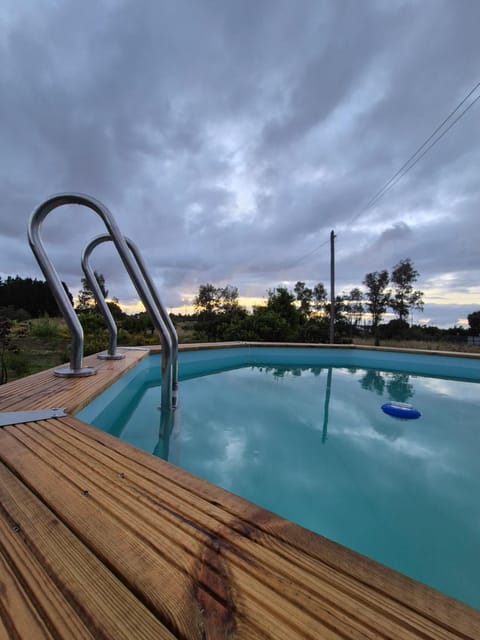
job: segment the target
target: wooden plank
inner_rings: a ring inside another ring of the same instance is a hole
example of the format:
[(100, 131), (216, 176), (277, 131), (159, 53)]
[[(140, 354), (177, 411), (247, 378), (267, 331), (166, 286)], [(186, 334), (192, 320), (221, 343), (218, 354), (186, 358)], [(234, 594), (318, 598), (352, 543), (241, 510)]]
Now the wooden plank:
[(166, 486), (178, 501), (179, 492), (190, 508), (194, 505), (195, 496), (203, 500), (217, 519), (225, 515), (224, 523), (235, 522), (239, 532), (245, 531), (258, 544), (265, 544), (266, 538), (273, 552), (288, 563), (298, 564), (314, 573), (325, 571), (329, 581), (343, 585), (345, 579), (353, 579), (358, 589), (362, 585), (377, 597), (383, 594), (397, 607), (408, 607), (412, 613), (432, 622), (440, 627), (457, 630), (469, 638), (480, 638), (480, 612), (446, 596), (318, 535), (305, 530), (254, 505), (182, 470), (138, 450), (133, 453), (130, 446), (111, 436), (72, 418), (64, 418), (58, 423), (65, 423), (76, 431), (89, 437), (93, 443), (101, 443), (104, 455), (112, 456), (115, 451), (120, 457), (115, 461), (116, 467), (128, 474), (137, 468), (142, 482), (153, 479), (159, 486)]
[[(8, 559), (8, 565), (3, 575), (9, 576), (11, 585), (15, 584), (17, 588), (4, 596), (5, 601), (8, 605), (10, 621), (21, 637), (25, 635), (27, 630), (33, 635), (40, 635), (51, 638), (58, 634), (64, 636), (70, 632), (80, 639), (92, 639), (93, 637), (57, 588), (53, 580), (30, 552), (18, 524), (12, 530), (2, 517), (0, 521), (0, 534), (2, 538), (2, 560)], [(37, 630), (32, 633), (33, 628)]]
[[(61, 575), (68, 585), (72, 571), (78, 583), (86, 584), (78, 558), (86, 554), (117, 586), (106, 586), (96, 599), (113, 612), (118, 585), (139, 605), (139, 620), (152, 615), (157, 624), (165, 623), (178, 638), (271, 638), (289, 640), (297, 638), (346, 639), (447, 640), (480, 638), (480, 613), (429, 588), (270, 513), (246, 501), (128, 445), (73, 418), (5, 427), (0, 434), (0, 457), (15, 475), (15, 497), (26, 491), (26, 513), (20, 508), (25, 496), (10, 502), (10, 517), (21, 514), (35, 548), (40, 548), (33, 522), (41, 522), (41, 559), (27, 556), (33, 547), (24, 547), (25, 565), (19, 551), (18, 534), (0, 526), (0, 560), (13, 571), (8, 585), (26, 619), (32, 614), (40, 633), (51, 633), (44, 620), (52, 619), (53, 601), (48, 600), (42, 570), (54, 566), (56, 571), (47, 574), (54, 587), (51, 598), (62, 597), (55, 576)], [(49, 371), (0, 387), (0, 411), (60, 406), (80, 408), (147, 354), (131, 350), (124, 361), (101, 361), (92, 356), (84, 364), (98, 366), (98, 376), (73, 380), (56, 378)], [(64, 528), (69, 541), (55, 546), (48, 541), (59, 525), (51, 525), (52, 518)], [(0, 637), (13, 637), (8, 606), (3, 620), (0, 615)], [(44, 520), (34, 517), (34, 507), (44, 514)], [(221, 347), (247, 346), (247, 343), (230, 343)], [(76, 596), (89, 612), (95, 604), (88, 604)], [(200, 348), (204, 345), (184, 345), (185, 349)], [(61, 628), (56, 637), (68, 637)]]
[[(141, 593), (150, 606), (161, 612), (181, 637), (196, 638), (203, 637), (204, 629), (217, 627), (226, 634), (233, 625), (233, 605), (227, 577), (222, 575), (225, 565), (221, 562), (209, 570), (204, 552), (194, 540), (178, 540), (178, 530), (169, 532), (177, 539), (166, 536), (164, 523), (159, 520), (155, 528), (142, 517), (137, 519), (131, 511), (123, 512), (120, 495), (103, 492), (89, 479), (83, 478), (70, 467), (55, 459), (55, 472), (48, 463), (41, 464), (46, 453), (35, 444), (35, 454), (29, 454), (15, 445), (15, 438), (19, 438), (18, 430), (14, 430), (14, 439), (2, 434), (2, 453), (27, 483), (35, 482), (35, 488), (57, 513), (61, 511), (66, 522), (94, 550), (95, 554), (115, 570), (135, 593)], [(279, 622), (267, 611), (262, 610), (263, 615), (251, 619), (237, 618), (234, 625), (241, 638), (278, 637), (287, 640), (292, 637), (316, 637), (310, 633), (295, 635), (280, 627), (273, 637), (269, 632), (259, 633), (255, 620), (269, 621), (271, 625)], [(68, 506), (55, 492), (61, 478), (63, 482), (62, 494)], [(216, 554), (212, 554), (211, 561), (216, 562)], [(64, 485), (68, 474), (69, 486)], [(4, 432), (12, 431), (9, 426)]]
[[(309, 567), (300, 567), (290, 559), (286, 561), (271, 550), (271, 537), (264, 536), (262, 547), (252, 542), (251, 538), (239, 534), (232, 526), (236, 524), (230, 515), (222, 521), (222, 511), (203, 500), (188, 500), (187, 504), (183, 504), (182, 496), (168, 487), (168, 482), (159, 484), (141, 477), (131, 467), (126, 478), (119, 479), (117, 470), (119, 465), (94, 448), (88, 449), (65, 432), (61, 434), (63, 438), (56, 437), (58, 421), (42, 432), (44, 437), (63, 446), (61, 455), (68, 467), (78, 461), (92, 480), (92, 473), (99, 472), (101, 476), (95, 489), (104, 488), (127, 504), (127, 496), (120, 497), (121, 491), (142, 502), (151, 512), (155, 509), (160, 512), (165, 521), (161, 532), (170, 538), (179, 537), (182, 532), (195, 538), (197, 542), (213, 549), (212, 538), (220, 545), (222, 556), (229, 564), (230, 579), (235, 581), (235, 588), (254, 598), (252, 586), (257, 580), (256, 591), (260, 598), (274, 602), (278, 594), (290, 589), (292, 593), (288, 602), (282, 602), (276, 613), (277, 619), (286, 615), (291, 622), (301, 613), (304, 622), (310, 627), (315, 621), (310, 617), (314, 614), (325, 622), (334, 623), (339, 631), (345, 623), (350, 633), (353, 627), (362, 632), (369, 626), (390, 634), (395, 627), (394, 638), (413, 638), (411, 631), (401, 627), (411, 617), (416, 624), (423, 623), (427, 633), (432, 627), (406, 609), (391, 605), (390, 600), (381, 594), (371, 594), (361, 585), (346, 581), (332, 580), (332, 572), (328, 567), (324, 571), (312, 562)], [(154, 515), (147, 509), (141, 513), (141, 521), (146, 527), (149, 522), (154, 526)], [(69, 444), (74, 446), (75, 458), (67, 461)], [(131, 518), (135, 517), (135, 501), (127, 507)], [(435, 629), (435, 637), (452, 638)], [(388, 613), (388, 621), (377, 612), (380, 608)], [(35, 425), (35, 431), (41, 430), (41, 425)], [(184, 491), (187, 498), (192, 495)], [(196, 523), (192, 531), (191, 522)], [(168, 521), (173, 529), (169, 531)], [(370, 608), (373, 601), (376, 608)], [(211, 517), (216, 510), (216, 517)]]
[(53, 637), (19, 581), (12, 568), (6, 561), (4, 547), (0, 544), (0, 573), (1, 579), (0, 602), (0, 638), (41, 638), (47, 640), (53, 640)]
[(84, 359), (85, 366), (96, 366), (97, 374), (93, 376), (81, 378), (60, 378), (54, 375), (54, 368), (33, 375), (4, 385), (0, 386), (0, 411), (10, 411), (61, 406), (66, 406), (71, 414), (78, 411), (144, 358), (148, 356), (148, 350), (125, 350), (125, 360), (101, 360), (92, 355)]
[[(0, 500), (2, 517), (0, 521), (1, 558), (8, 558), (13, 579), (23, 586), (23, 595), (18, 588), (14, 600), (9, 593), (5, 599), (15, 625), (23, 624), (18, 637), (33, 638), (34, 620), (47, 621), (46, 628), (52, 631), (53, 636), (46, 632), (44, 637), (81, 638), (156, 638), (170, 640), (174, 637), (165, 627), (68, 529), (63, 523), (0, 463)], [(37, 624), (43, 631), (44, 622)], [(35, 611), (30, 609), (35, 602)]]
[[(389, 598), (367, 589), (357, 581), (353, 582), (329, 567), (307, 557), (303, 559), (289, 549), (288, 558), (278, 554), (278, 545), (273, 536), (269, 536), (256, 529), (255, 524), (249, 523), (249, 536), (239, 535), (244, 533), (247, 525), (245, 521), (239, 522), (229, 513), (171, 483), (165, 476), (159, 484), (157, 474), (145, 474), (142, 469), (140, 476), (134, 465), (128, 465), (127, 479), (118, 481), (118, 468), (126, 468), (119, 456), (117, 461), (106, 455), (104, 447), (100, 450), (72, 437), (67, 425), (62, 428), (62, 420), (56, 422), (44, 435), (50, 439), (61, 443), (62, 439), (74, 448), (78, 460), (87, 467), (92, 465), (87, 456), (91, 456), (98, 464), (98, 468), (102, 473), (101, 485), (106, 485), (112, 478), (140, 499), (158, 505), (167, 510), (165, 517), (171, 517), (176, 526), (186, 528), (189, 521), (194, 521), (196, 530), (213, 532), (222, 545), (222, 554), (234, 566), (241, 557), (249, 557), (247, 568), (256, 562), (256, 570), (262, 565), (262, 578), (265, 582), (267, 577), (277, 590), (285, 588), (285, 580), (291, 586), (295, 581), (295, 592), (291, 600), (300, 608), (308, 602), (311, 613), (318, 606), (324, 611), (330, 606), (335, 609), (334, 616), (346, 616), (348, 611), (349, 625), (353, 626), (352, 617), (357, 613), (366, 624), (371, 617), (370, 623), (379, 629), (382, 623), (378, 613), (379, 606), (388, 613), (388, 625), (391, 629), (394, 618), (411, 619), (417, 625), (421, 622), (420, 618), (405, 608), (397, 605), (392, 606)], [(252, 543), (252, 533), (256, 533), (256, 539), (262, 543), (262, 547)], [(368, 610), (364, 607), (375, 600), (375, 609)], [(395, 637), (403, 637), (402, 632), (397, 629)], [(62, 432), (58, 441), (56, 435), (60, 428)], [(209, 544), (208, 538), (202, 538), (205, 544)], [(241, 585), (247, 592), (249, 585)]]
[[(369, 588), (351, 576), (342, 575), (343, 585), (331, 580), (333, 572), (328, 566), (325, 576), (314, 565), (313, 559), (284, 543), (290, 555), (296, 557), (297, 563), (277, 562), (269, 546), (275, 539), (264, 530), (257, 537), (254, 526), (247, 520), (236, 522), (232, 517), (224, 523), (212, 518), (210, 513), (222, 511), (214, 504), (196, 498), (198, 511), (192, 510), (191, 502), (182, 508), (179, 481), (172, 502), (161, 488), (157, 474), (155, 488), (145, 482), (145, 467), (128, 459), (130, 466), (125, 478), (119, 477), (117, 460), (109, 470), (109, 463), (94, 456), (89, 460), (87, 449), (76, 446), (62, 433), (63, 445), (57, 433), (57, 421), (7, 430), (51, 467), (75, 484), (79, 493), (82, 487), (88, 487), (89, 495), (100, 506), (103, 513), (111, 513), (121, 531), (142, 528), (142, 539), (160, 535), (162, 546), (149, 545), (158, 554), (166, 554), (189, 579), (197, 593), (196, 601), (204, 604), (205, 597), (198, 598), (198, 582), (219, 601), (230, 591), (243, 594), (239, 602), (235, 602), (236, 624), (246, 621), (248, 629), (263, 619), (262, 633), (275, 628), (275, 637), (373, 638), (415, 638), (421, 630), (423, 638), (448, 638), (459, 637), (381, 592)], [(22, 453), (22, 466), (14, 465), (23, 474), (31, 473), (35, 462)], [(159, 461), (153, 461), (157, 467), (189, 477), (186, 473)], [(217, 607), (214, 614), (224, 621), (228, 620), (225, 610)], [(90, 543), (98, 554), (100, 541), (90, 536)], [(46, 475), (41, 465), (30, 478)], [(112, 456), (111, 450), (102, 446), (103, 455)], [(133, 477), (135, 464), (139, 467), (137, 480)], [(281, 520), (269, 513), (270, 522)], [(167, 480), (166, 474), (159, 480), (163, 483)], [(298, 558), (306, 564), (298, 567)], [(108, 563), (119, 562), (110, 557)], [(182, 580), (177, 571), (176, 580)], [(208, 622), (213, 616), (204, 617)]]
[[(189, 562), (188, 555), (189, 541), (184, 539), (182, 545), (186, 563), (183, 569), (188, 572), (191, 564), (193, 564), (195, 573), (198, 566), (198, 576), (207, 582), (206, 586), (210, 590), (216, 591), (216, 600), (227, 599), (228, 594), (225, 594), (224, 583), (215, 572), (205, 568), (204, 553), (197, 559), (195, 564)], [(195, 589), (199, 603), (203, 605), (209, 616), (204, 616), (205, 626), (212, 626), (212, 618), (217, 624), (219, 620), (228, 626), (230, 622), (229, 618), (230, 614), (227, 607), (221, 610), (200, 583)], [(145, 517), (147, 513), (141, 513), (138, 521), (135, 525), (135, 514), (129, 504), (128, 515), (131, 526), (142, 526), (144, 535), (154, 536), (160, 532), (154, 530), (150, 530)], [(182, 552), (182, 548), (176, 550), (172, 545), (172, 536), (178, 537), (180, 532), (171, 530), (169, 539), (164, 527), (161, 532), (162, 536), (162, 548), (168, 547), (168, 553), (169, 557), (175, 557)], [(302, 616), (302, 623), (303, 631), (300, 637), (315, 637), (309, 629), (309, 616)], [(269, 612), (259, 611), (263, 614), (259, 619), (272, 625), (278, 624), (278, 617), (274, 617)], [(286, 638), (292, 637), (290, 632), (286, 630), (280, 630), (274, 635)], [(112, 505), (102, 501), (103, 509), (112, 509)], [(99, 488), (97, 484), (95, 491), (91, 490), (93, 495), (98, 499)], [(292, 609), (291, 613), (294, 617), (298, 617), (298, 611)], [(116, 514), (120, 521), (122, 516), (119, 509)], [(252, 637), (259, 637), (259, 632), (251, 633)], [(325, 637), (338, 637), (335, 633), (335, 636), (325, 635)], [(121, 497), (116, 493), (117, 501)], [(286, 613), (279, 617), (284, 617)]]
[(168, 627), (182, 637), (201, 638), (199, 604), (195, 609), (191, 608), (190, 595), (195, 588), (182, 572), (176, 563), (176, 558), (167, 557), (155, 544), (157, 536), (151, 533), (152, 539), (147, 539), (143, 531), (121, 526), (115, 511), (115, 497), (111, 499), (108, 509), (96, 499), (94, 487), (88, 480), (83, 481), (68, 468), (54, 469), (44, 462), (37, 454), (25, 447), (21, 447), (16, 439), (9, 434), (11, 427), (6, 427), (1, 434), (1, 458), (9, 467), (14, 468), (30, 489), (38, 493), (55, 513), (97, 556), (120, 576), (129, 589), (143, 600), (151, 610), (160, 611), (160, 618), (166, 621)]
[[(7, 628), (2, 619), (2, 616), (0, 616), (0, 640), (11, 640), (13, 634), (9, 633), (8, 629)], [(20, 637), (17, 633), (17, 638)]]

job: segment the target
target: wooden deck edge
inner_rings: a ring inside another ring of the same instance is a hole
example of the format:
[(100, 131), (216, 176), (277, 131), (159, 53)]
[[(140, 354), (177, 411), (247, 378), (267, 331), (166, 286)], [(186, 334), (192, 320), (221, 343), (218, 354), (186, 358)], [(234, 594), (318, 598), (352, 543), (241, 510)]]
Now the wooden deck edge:
[[(95, 514), (88, 509), (91, 500), (105, 505), (104, 515), (122, 501), (120, 493), (134, 488), (136, 498), (163, 520), (170, 520), (170, 538), (163, 541), (169, 548), (186, 533), (197, 541), (184, 547), (194, 551), (197, 559), (192, 566), (187, 558), (177, 558), (175, 576), (181, 566), (188, 567), (189, 580), (212, 581), (212, 589), (222, 589), (226, 575), (231, 576), (234, 583), (227, 582), (240, 599), (237, 613), (249, 611), (266, 605), (258, 595), (274, 585), (281, 601), (299, 617), (314, 620), (312, 606), (325, 624), (332, 610), (347, 618), (338, 620), (337, 634), (324, 635), (320, 632), (314, 637), (404, 640), (416, 638), (424, 640), (477, 640), (480, 635), (480, 615), (475, 610), (318, 535), (304, 529), (233, 494), (73, 418), (65, 418), (9, 427), (0, 456), (40, 499), (46, 500), (61, 519), (58, 506), (66, 501), (67, 511), (65, 523), (93, 549), (102, 544), (99, 555), (111, 568), (109, 546), (81, 519), (74, 518), (73, 503), (84, 503), (87, 521)], [(308, 592), (308, 587), (297, 579), (305, 569), (312, 574), (314, 584), (325, 584), (325, 575), (331, 574), (331, 589)], [(129, 538), (136, 530), (143, 540), (157, 539), (150, 527), (150, 535), (146, 537), (139, 522), (131, 524), (128, 516)], [(210, 526), (191, 514), (200, 509), (209, 517), (214, 513), (223, 516)], [(56, 434), (62, 434), (66, 442), (56, 453), (69, 452), (66, 460), (54, 459)], [(64, 491), (55, 478), (58, 472), (67, 482), (66, 499), (60, 499), (59, 491)], [(289, 620), (282, 621), (277, 601), (275, 625), (289, 625)], [(188, 610), (198, 601), (191, 589), (187, 589), (189, 601)], [(107, 529), (111, 540), (120, 541), (113, 529), (111, 519)], [(312, 629), (304, 620), (300, 626), (310, 630), (305, 636), (295, 633), (294, 637), (312, 637)], [(277, 568), (282, 563), (292, 566), (281, 577)], [(235, 599), (229, 595), (227, 610), (236, 611)], [(117, 485), (110, 493), (99, 477), (105, 476), (105, 483)], [(18, 450), (10, 435), (30, 452)], [(252, 574), (253, 586), (244, 581), (250, 570)], [(115, 556), (124, 568), (121, 549)], [(90, 451), (93, 456), (90, 462), (81, 459)], [(350, 613), (344, 600), (355, 603)], [(240, 572), (244, 576), (240, 583), (233, 577)], [(260, 554), (262, 549), (270, 554), (270, 560)], [(369, 629), (358, 636), (354, 629)], [(176, 522), (179, 528), (173, 535), (171, 529)], [(103, 457), (110, 459), (106, 466), (100, 461)], [(251, 558), (247, 549), (258, 550)], [(106, 495), (104, 500), (99, 497), (100, 489)], [(237, 553), (231, 553), (233, 546), (239, 546)], [(35, 461), (39, 455), (43, 462), (39, 465)], [(159, 523), (158, 534), (166, 526)], [(279, 637), (286, 639), (284, 627)], [(95, 530), (102, 528), (98, 519)], [(336, 590), (338, 599), (331, 599)], [(272, 560), (272, 552), (279, 558)], [(270, 613), (276, 610), (268, 605)]]
[(8, 383), (0, 387), (0, 411), (8, 411), (38, 409), (49, 409), (55, 407), (65, 407), (68, 413), (75, 413), (79, 411), (150, 354), (150, 349), (125, 349), (126, 359), (113, 361), (98, 359), (96, 353), (83, 359), (85, 366), (95, 367), (97, 371), (96, 375), (77, 378), (62, 378), (55, 376), (55, 370), (59, 367), (54, 367)]
[[(409, 608), (413, 613), (441, 627), (456, 638), (476, 640), (480, 637), (480, 611), (452, 598), (339, 544), (301, 527), (246, 500), (132, 446), (71, 416), (59, 420), (75, 432), (85, 435), (94, 443), (102, 446), (102, 451), (110, 450), (144, 467), (146, 476), (151, 473), (212, 505), (217, 505), (230, 514), (241, 530), (250, 531), (261, 541), (263, 536), (274, 536), (279, 542), (277, 552), (286, 559), (290, 556), (281, 545), (283, 544), (343, 575), (355, 580), (366, 588), (388, 598), (396, 605)], [(38, 408), (44, 401), (48, 407), (59, 406), (56, 398), (67, 398), (66, 406), (70, 414), (76, 413), (151, 353), (159, 352), (161, 347), (155, 345), (124, 350), (130, 356), (124, 361), (99, 361), (94, 354), (84, 359), (87, 366), (98, 365), (99, 374), (78, 382), (53, 377), (53, 368), (0, 387), (0, 410), (15, 401), (16, 394), (24, 409)], [(480, 355), (460, 353), (378, 347), (374, 348), (361, 345), (324, 345), (242, 342), (185, 344), (179, 346), (180, 351), (253, 347), (270, 347), (371, 350), (480, 359)], [(419, 631), (419, 638), (433, 637)], [(45, 424), (55, 424), (57, 420), (47, 420)], [(38, 397), (33, 406), (37, 386)]]
[(413, 611), (449, 629), (462, 632), (466, 638), (477, 638), (472, 632), (474, 622), (480, 640), (480, 611), (416, 580), (321, 535), (311, 531), (218, 486), (166, 461), (145, 452), (73, 417), (68, 417), (60, 420), (127, 458), (134, 455), (135, 461), (165, 480), (173, 483), (212, 504), (218, 504), (237, 521), (245, 523), (245, 531), (259, 530), (259, 540), (263, 534), (274, 536), (291, 547), (310, 557), (314, 562), (319, 561), (375, 590), (401, 605), (409, 607)]

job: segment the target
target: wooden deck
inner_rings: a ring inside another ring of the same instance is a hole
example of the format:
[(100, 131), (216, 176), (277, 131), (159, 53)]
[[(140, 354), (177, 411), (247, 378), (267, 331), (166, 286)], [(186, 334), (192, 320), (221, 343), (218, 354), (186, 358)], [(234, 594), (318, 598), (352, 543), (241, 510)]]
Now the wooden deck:
[[(466, 606), (260, 508), (155, 457), (142, 452), (74, 418), (68, 417), (10, 425), (0, 429), (0, 639), (71, 638), (119, 639), (148, 638), (217, 639), (304, 639), (478, 640), (480, 636), (480, 612)], [(73, 380), (58, 379), (49, 371), (0, 387), (0, 412), (64, 406), (72, 413), (146, 354), (129, 350), (126, 361), (94, 361), (99, 368), (98, 376)]]

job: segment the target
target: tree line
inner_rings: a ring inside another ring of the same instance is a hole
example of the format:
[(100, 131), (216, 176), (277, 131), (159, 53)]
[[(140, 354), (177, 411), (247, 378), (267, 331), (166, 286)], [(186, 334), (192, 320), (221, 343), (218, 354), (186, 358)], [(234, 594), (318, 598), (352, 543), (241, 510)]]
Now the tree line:
[[(15, 277), (9, 276), (3, 280), (0, 276), (0, 317), (19, 320), (27, 320), (31, 318), (38, 318), (47, 315), (51, 317), (56, 317), (60, 315), (59, 309), (48, 284), (44, 281), (28, 277), (23, 279), (18, 275)], [(66, 284), (63, 281), (62, 284), (73, 307), (73, 297)]]
[[(236, 340), (328, 342), (332, 309), (327, 289), (322, 282), (309, 287), (304, 281), (297, 281), (292, 290), (282, 285), (267, 291), (266, 305), (254, 307), (251, 312), (239, 304), (239, 293), (236, 286), (217, 287), (210, 283), (200, 285), (194, 301), (195, 313), (193, 317), (172, 317), (174, 321), (195, 320), (195, 339), (201, 341)], [(420, 275), (409, 257), (396, 264), (390, 272), (383, 270), (367, 273), (362, 282), (363, 288), (356, 287), (337, 296), (334, 305), (335, 338), (337, 342), (348, 342), (361, 333), (370, 332), (377, 342), (385, 338), (408, 338), (439, 337), (440, 330), (435, 327), (410, 327), (408, 322), (411, 312), (423, 310), (423, 293), (414, 287)], [(47, 282), (30, 278), (21, 278), (17, 275), (0, 281), (0, 318), (23, 320), (45, 316), (54, 317), (61, 315)], [(104, 330), (104, 324), (87, 281), (82, 277), (82, 288), (79, 292), (76, 309), (86, 333)], [(128, 315), (122, 311), (118, 299), (114, 298), (106, 302), (121, 329), (132, 334), (153, 335), (153, 326), (146, 312)], [(480, 310), (467, 316), (472, 334), (480, 336)], [(108, 296), (104, 275), (95, 271), (95, 276), (104, 297)], [(382, 320), (388, 309), (394, 313), (395, 319), (383, 325)], [(73, 307), (73, 298), (66, 284), (62, 283)], [(455, 327), (454, 333), (463, 332)]]
[[(314, 342), (328, 342), (332, 306), (325, 285), (321, 282), (309, 288), (304, 281), (297, 281), (292, 291), (286, 287), (280, 286), (268, 291), (266, 305), (254, 307), (251, 313), (239, 304), (238, 290), (235, 286), (216, 287), (210, 283), (200, 285), (198, 293), (194, 300), (199, 338), (207, 340), (260, 340)], [(397, 317), (390, 329), (398, 333), (409, 329), (408, 319), (412, 310), (423, 310), (423, 292), (413, 287), (420, 276), (409, 257), (395, 264), (390, 273), (386, 270), (367, 273), (363, 279), (364, 291), (357, 287), (336, 297), (333, 307), (336, 341), (348, 341), (363, 328), (362, 322), (366, 315), (370, 316), (369, 330), (379, 342), (381, 321), (389, 308)]]

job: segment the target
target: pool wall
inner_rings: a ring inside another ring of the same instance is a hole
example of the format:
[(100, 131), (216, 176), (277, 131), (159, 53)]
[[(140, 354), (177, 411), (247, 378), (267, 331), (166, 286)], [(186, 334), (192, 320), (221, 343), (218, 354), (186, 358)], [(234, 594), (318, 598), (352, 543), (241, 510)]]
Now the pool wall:
[(372, 368), (387, 371), (402, 371), (417, 375), (445, 377), (480, 381), (480, 359), (473, 358), (399, 351), (386, 351), (350, 348), (277, 347), (267, 346), (248, 345), (243, 347), (192, 350), (180, 352), (180, 378), (210, 373), (222, 369), (253, 365), (260, 366), (332, 366), (354, 368)]
[[(323, 347), (272, 346), (246, 345), (216, 348), (211, 346), (202, 348), (195, 347), (182, 350), (179, 354), (179, 380), (210, 374), (219, 371), (247, 366), (289, 366), (308, 367), (315, 366), (357, 368), (369, 368), (393, 372), (406, 372), (412, 375), (435, 377), (441, 377), (480, 382), (480, 358), (397, 351), (340, 347)], [(79, 412), (76, 417), (91, 423), (102, 411), (107, 410), (111, 401), (121, 394), (126, 407), (135, 404), (135, 397), (140, 387), (157, 384), (160, 377), (160, 355), (156, 353), (147, 357)]]

